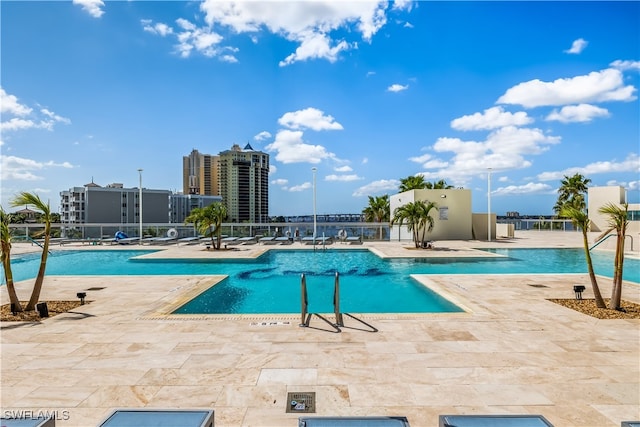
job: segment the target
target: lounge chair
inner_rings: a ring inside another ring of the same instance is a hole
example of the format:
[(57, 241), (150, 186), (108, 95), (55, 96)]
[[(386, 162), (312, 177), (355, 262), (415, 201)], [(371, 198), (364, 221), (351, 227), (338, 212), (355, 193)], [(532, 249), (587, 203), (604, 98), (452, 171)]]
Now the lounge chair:
[(188, 245), (193, 244), (199, 241), (200, 240), (200, 236), (194, 236), (190, 237), (186, 237), (178, 239), (178, 243), (184, 243)]
[(197, 427), (214, 427), (214, 411), (203, 409), (119, 409), (113, 411), (98, 427), (111, 427), (132, 426), (141, 427), (164, 426)]
[(273, 243), (273, 242), (275, 239), (276, 238), (271, 236), (268, 236), (260, 238), (258, 242), (264, 244), (268, 244)]
[(439, 415), (439, 426), (442, 427), (552, 427), (554, 426), (541, 415)]
[(278, 244), (292, 244), (293, 242), (293, 240), (289, 237), (279, 237), (275, 238), (275, 243)]
[(410, 426), (406, 417), (384, 416), (376, 417), (375, 415), (370, 417), (300, 417), (298, 421), (298, 426), (301, 427), (408, 427)]
[(221, 243), (226, 246), (227, 245), (236, 245), (240, 243), (239, 238), (237, 237), (225, 237), (221, 239)]
[(351, 245), (358, 244), (363, 244), (361, 236), (348, 236), (345, 241)]
[(238, 239), (239, 243), (243, 245), (249, 245), (256, 244), (257, 242), (257, 238), (255, 237), (248, 236), (246, 237), (242, 237)]

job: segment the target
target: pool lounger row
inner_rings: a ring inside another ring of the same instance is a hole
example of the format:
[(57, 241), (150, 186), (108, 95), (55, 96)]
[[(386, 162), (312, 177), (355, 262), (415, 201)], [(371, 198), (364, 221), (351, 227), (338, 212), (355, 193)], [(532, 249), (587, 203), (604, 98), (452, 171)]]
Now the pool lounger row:
[(315, 239), (312, 237), (305, 237), (301, 239), (301, 243), (308, 245), (312, 245), (314, 244), (316, 245), (329, 244), (333, 243), (333, 238), (331, 237), (316, 237)]

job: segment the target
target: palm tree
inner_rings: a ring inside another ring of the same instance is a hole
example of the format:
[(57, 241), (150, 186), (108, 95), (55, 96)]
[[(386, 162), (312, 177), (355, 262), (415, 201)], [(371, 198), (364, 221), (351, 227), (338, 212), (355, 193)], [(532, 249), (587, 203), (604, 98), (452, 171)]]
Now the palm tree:
[(44, 231), (40, 234), (44, 236), (43, 250), (42, 251), (40, 265), (30, 299), (27, 304), (24, 311), (33, 311), (38, 303), (44, 279), (47, 260), (49, 252), (49, 247), (51, 232), (52, 215), (49, 203), (42, 201), (38, 195), (34, 193), (24, 192), (20, 192), (11, 202), (12, 206), (32, 205), (38, 211), (42, 213), (41, 221), (45, 224)]
[(560, 212), (561, 216), (571, 219), (574, 226), (581, 229), (583, 237), (583, 242), (589, 277), (591, 283), (597, 308), (606, 308), (606, 305), (603, 299), (598, 286), (597, 281), (593, 267), (589, 246), (587, 233), (590, 225), (590, 221), (588, 215), (585, 211), (569, 206), (565, 206)]
[(5, 281), (10, 301), (13, 306), (13, 311), (22, 313), (23, 309), (15, 289), (12, 272), (10, 259), (11, 245), (11, 232), (9, 226), (10, 215), (6, 213), (2, 207), (0, 207), (0, 239), (1, 247), (0, 256), (2, 260), (2, 264), (4, 269)]
[(426, 185), (423, 175), (415, 175), (400, 179), (400, 183), (399, 192), (403, 192), (412, 190), (417, 189), (424, 189)]
[(591, 182), (591, 180), (578, 173), (570, 177), (565, 175), (558, 190), (558, 198), (556, 204), (553, 208), (555, 212), (560, 213), (565, 206), (570, 206), (583, 211), (586, 207), (585, 196), (588, 190), (588, 186)]
[[(362, 212), (364, 215), (365, 222), (388, 222), (390, 218), (390, 206), (389, 195), (384, 195), (375, 197), (369, 196), (369, 204)], [(382, 241), (383, 235), (383, 228), (380, 227), (380, 238)]]
[(624, 257), (624, 248), (626, 229), (628, 225), (628, 204), (624, 204), (620, 207), (612, 203), (610, 203), (601, 207), (598, 212), (609, 217), (608, 222), (610, 227), (604, 234), (608, 233), (615, 230), (617, 234), (616, 245), (616, 249), (614, 261), (614, 269), (612, 295), (609, 308), (619, 310), (621, 306), (622, 284)]
[(437, 209), (436, 203), (427, 201), (410, 202), (395, 209), (393, 218), (391, 220), (391, 225), (397, 223), (401, 227), (406, 220), (408, 230), (412, 232), (413, 240), (416, 248), (421, 247), (421, 243), (424, 242), (425, 235), (427, 231), (432, 232), (434, 225), (434, 220), (430, 214), (431, 210)]
[(428, 189), (451, 189), (455, 187), (447, 184), (445, 180), (441, 179), (432, 183), (433, 182), (426, 182), (425, 184), (425, 188)]
[[(220, 249), (221, 245), (221, 239), (222, 223), (227, 217), (227, 210), (225, 205), (220, 202), (216, 202), (206, 207), (193, 209), (187, 218), (185, 219), (185, 223), (194, 223), (200, 233), (211, 238), (211, 245), (216, 250)], [(214, 235), (216, 238), (214, 241)]]

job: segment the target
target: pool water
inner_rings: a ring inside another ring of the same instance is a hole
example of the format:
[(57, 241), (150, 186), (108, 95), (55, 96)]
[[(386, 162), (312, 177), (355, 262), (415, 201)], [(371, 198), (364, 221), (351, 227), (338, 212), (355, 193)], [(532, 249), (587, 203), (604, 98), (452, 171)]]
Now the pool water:
[[(332, 300), (335, 272), (340, 273), (341, 311), (355, 313), (384, 313), (449, 312), (462, 311), (458, 307), (411, 279), (409, 274), (498, 274), (521, 273), (586, 273), (583, 249), (493, 249), (489, 251), (503, 256), (498, 258), (419, 258), (383, 260), (365, 249), (319, 251), (271, 250), (254, 260), (181, 260), (135, 259), (152, 251), (147, 250), (81, 251), (55, 251), (49, 256), (46, 275), (200, 275), (223, 274), (229, 277), (178, 309), (176, 313), (296, 313), (300, 311), (300, 277), (304, 272), (307, 282), (310, 312), (333, 312)], [(18, 281), (36, 277), (40, 255), (33, 254), (12, 260), (13, 280)], [(596, 274), (612, 277), (613, 253), (595, 252), (593, 256)], [(626, 258), (624, 279), (640, 283), (640, 260)]]

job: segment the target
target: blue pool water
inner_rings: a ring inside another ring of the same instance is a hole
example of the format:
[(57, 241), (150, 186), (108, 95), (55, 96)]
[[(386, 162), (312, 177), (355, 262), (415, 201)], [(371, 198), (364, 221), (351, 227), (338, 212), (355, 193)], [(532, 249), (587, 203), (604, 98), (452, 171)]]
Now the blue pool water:
[[(383, 260), (366, 250), (348, 250), (306, 251), (272, 250), (255, 260), (146, 260), (133, 258), (151, 252), (147, 250), (81, 251), (55, 251), (50, 255), (47, 265), (47, 275), (198, 275), (223, 274), (229, 277), (179, 309), (177, 313), (295, 313), (300, 311), (300, 274), (307, 275), (310, 312), (331, 312), (335, 271), (340, 273), (342, 311), (356, 313), (377, 313), (442, 312), (461, 311), (458, 307), (441, 298), (410, 278), (409, 274), (496, 274), (519, 273), (586, 273), (584, 254), (581, 249), (493, 249), (489, 251), (504, 256), (500, 258), (457, 258), (399, 259)], [(12, 260), (13, 280), (18, 281), (36, 277), (39, 262), (39, 254), (33, 254)], [(593, 253), (596, 274), (612, 277), (613, 255), (607, 252)], [(640, 283), (640, 260), (626, 258), (624, 279)]]

